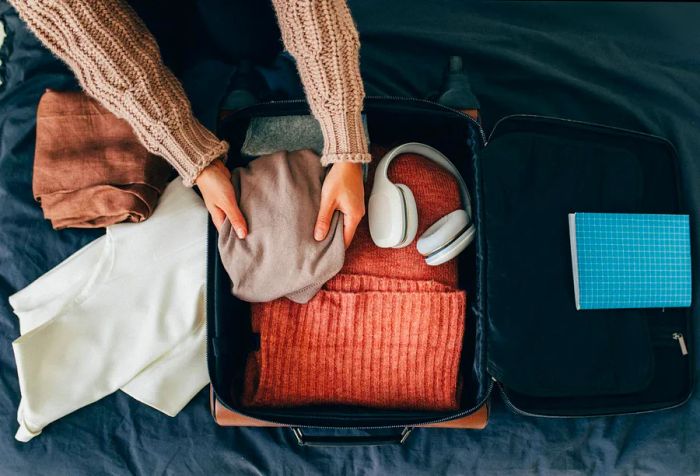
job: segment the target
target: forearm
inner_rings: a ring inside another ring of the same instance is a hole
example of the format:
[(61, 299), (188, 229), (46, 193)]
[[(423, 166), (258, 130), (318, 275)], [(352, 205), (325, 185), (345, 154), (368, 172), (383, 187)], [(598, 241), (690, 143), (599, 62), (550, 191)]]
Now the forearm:
[(162, 62), (159, 50), (154, 38), (125, 0), (10, 0), (22, 18), (41, 41), (72, 69), (84, 90), (117, 116), (127, 121), (139, 139), (149, 151), (166, 159), (180, 174), (187, 185), (191, 185), (201, 170), (213, 160), (227, 153), (228, 145), (218, 139), (192, 116), (190, 104), (179, 82)]
[(364, 97), (364, 91), (359, 68), (359, 41), (358, 34), (345, 0), (273, 0), (285, 45), (288, 51), (294, 56), (311, 110), (321, 125), (324, 138), (323, 163), (344, 162), (367, 162), (371, 160), (363, 128), (361, 114)]

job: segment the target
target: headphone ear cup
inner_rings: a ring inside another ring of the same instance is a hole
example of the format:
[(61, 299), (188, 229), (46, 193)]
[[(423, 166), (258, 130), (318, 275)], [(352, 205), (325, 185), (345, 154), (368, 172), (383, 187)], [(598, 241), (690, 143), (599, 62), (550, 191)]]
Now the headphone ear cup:
[(456, 240), (445, 247), (433, 253), (426, 257), (426, 264), (432, 266), (436, 266), (447, 262), (457, 256), (469, 246), (474, 239), (476, 233), (476, 229), (474, 225), (471, 225), (466, 231), (459, 236)]
[(402, 243), (405, 235), (405, 201), (402, 191), (395, 185), (387, 181), (379, 183), (375, 183), (368, 202), (368, 221), (370, 234), (373, 241), (379, 248), (390, 248)]
[(418, 218), (417, 207), (413, 193), (405, 184), (395, 184), (395, 185), (402, 195), (404, 208), (404, 238), (393, 248), (401, 248), (409, 245), (416, 237), (418, 226)]
[(424, 256), (428, 256), (456, 240), (469, 224), (469, 216), (465, 210), (460, 209), (452, 212), (442, 217), (427, 229), (421, 236), (418, 241), (416, 246), (419, 253)]

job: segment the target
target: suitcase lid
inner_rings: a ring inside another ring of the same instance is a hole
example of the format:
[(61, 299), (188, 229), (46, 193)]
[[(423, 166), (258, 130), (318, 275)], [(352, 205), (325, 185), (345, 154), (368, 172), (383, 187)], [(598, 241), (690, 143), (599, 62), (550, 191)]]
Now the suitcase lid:
[(671, 143), (657, 136), (588, 123), (533, 115), (514, 115), (499, 120), (475, 162), (478, 231), (477, 252), (483, 261), (484, 310), (487, 318), (487, 368), (508, 404), (518, 412), (543, 416), (592, 416), (648, 411), (680, 405), (689, 398), (692, 386), (692, 357), (682, 353), (676, 335), (690, 336), (690, 309), (656, 309), (577, 311), (575, 306), (568, 224), (568, 212), (683, 213), (676, 153)]

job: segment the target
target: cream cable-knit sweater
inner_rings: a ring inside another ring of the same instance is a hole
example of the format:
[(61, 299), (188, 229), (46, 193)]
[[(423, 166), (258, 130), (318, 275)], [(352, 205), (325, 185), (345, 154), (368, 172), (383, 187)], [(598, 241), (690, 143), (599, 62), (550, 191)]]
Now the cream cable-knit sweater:
[[(116, 115), (129, 123), (140, 140), (149, 151), (168, 160), (183, 178), (185, 184), (191, 186), (203, 168), (213, 160), (226, 154), (229, 144), (218, 139), (192, 116), (190, 104), (180, 83), (162, 62), (157, 44), (144, 24), (125, 0), (9, 0), (38, 38), (72, 69), (84, 90)], [(344, 161), (367, 162), (371, 159), (362, 126), (361, 112), (364, 93), (359, 70), (359, 42), (357, 32), (345, 0), (273, 0), (285, 45), (295, 58), (312, 112), (321, 124), (324, 137), (323, 164)]]

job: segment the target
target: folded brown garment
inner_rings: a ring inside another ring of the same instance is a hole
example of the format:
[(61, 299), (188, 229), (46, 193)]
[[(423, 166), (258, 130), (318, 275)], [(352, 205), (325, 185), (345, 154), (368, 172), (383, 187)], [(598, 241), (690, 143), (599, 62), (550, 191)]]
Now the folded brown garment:
[(126, 121), (118, 118), (81, 92), (62, 92), (47, 90), (41, 98), (37, 112), (37, 131), (33, 181), (34, 198), (41, 203), (45, 218), (50, 219), (55, 230), (69, 227), (86, 228), (102, 227), (124, 221), (139, 222), (148, 218), (154, 210), (158, 199), (173, 174), (172, 168), (165, 160), (150, 153), (141, 145)]

